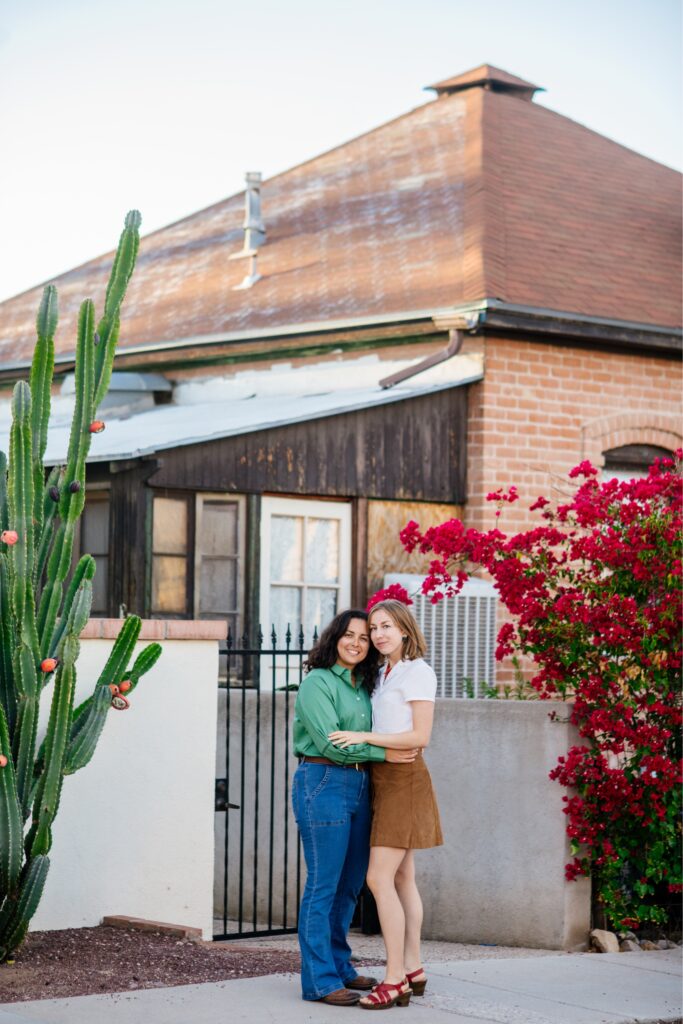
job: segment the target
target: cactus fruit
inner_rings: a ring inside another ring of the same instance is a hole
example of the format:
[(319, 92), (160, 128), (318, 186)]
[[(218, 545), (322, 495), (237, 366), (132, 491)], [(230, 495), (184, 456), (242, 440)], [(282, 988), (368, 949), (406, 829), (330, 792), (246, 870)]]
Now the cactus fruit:
[[(95, 310), (89, 299), (80, 308), (75, 364), (75, 402), (66, 467), (55, 467), (46, 478), (44, 465), (54, 364), (54, 336), (57, 324), (57, 293), (53, 285), (45, 288), (37, 319), (37, 339), (29, 383), (20, 380), (13, 393), (9, 461), (0, 453), (0, 770), (0, 963), (6, 962), (21, 944), (40, 901), (49, 866), (53, 822), (58, 809), (64, 777), (84, 767), (92, 757), (110, 707), (124, 711), (130, 704), (119, 690), (126, 684), (133, 690), (141, 675), (152, 667), (162, 651), (158, 644), (151, 644), (130, 664), (142, 622), (135, 615), (125, 619), (107, 662), (89, 698), (74, 708), (79, 637), (90, 615), (95, 560), (85, 554), (72, 569), (74, 533), (85, 502), (85, 470), (92, 434), (104, 429), (104, 422), (93, 417), (109, 386), (119, 328), (120, 309), (135, 262), (139, 241), (140, 215), (135, 211), (128, 214), (113, 265), (102, 316), (95, 331)], [(45, 738), (36, 752), (41, 692), (52, 682), (50, 713)]]

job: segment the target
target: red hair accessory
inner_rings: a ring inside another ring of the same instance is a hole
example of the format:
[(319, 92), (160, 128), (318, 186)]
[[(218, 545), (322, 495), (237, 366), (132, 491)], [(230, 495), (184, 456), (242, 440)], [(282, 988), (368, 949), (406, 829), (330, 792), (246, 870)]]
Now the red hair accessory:
[(395, 583), (386, 588), (380, 590), (373, 595), (369, 600), (366, 607), (366, 612), (370, 612), (373, 607), (379, 603), (386, 600), (392, 600), (400, 602), (406, 605), (412, 605), (413, 602), (407, 591), (402, 585)]

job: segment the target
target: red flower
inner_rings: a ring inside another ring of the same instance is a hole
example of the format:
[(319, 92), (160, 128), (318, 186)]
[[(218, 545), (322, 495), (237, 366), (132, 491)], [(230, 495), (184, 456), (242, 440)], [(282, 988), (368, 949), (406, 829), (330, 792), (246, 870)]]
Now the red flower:
[(399, 584), (393, 584), (388, 587), (378, 591), (369, 600), (366, 607), (366, 612), (369, 612), (374, 606), (382, 601), (389, 600), (398, 601), (406, 605), (412, 605), (413, 602), (405, 588)]

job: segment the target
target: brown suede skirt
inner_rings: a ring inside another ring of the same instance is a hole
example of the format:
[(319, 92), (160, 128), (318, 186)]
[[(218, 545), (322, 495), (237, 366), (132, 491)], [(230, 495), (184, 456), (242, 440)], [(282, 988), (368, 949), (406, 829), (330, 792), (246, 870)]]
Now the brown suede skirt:
[(372, 823), (370, 845), (406, 849), (421, 849), (444, 845), (438, 808), (429, 772), (421, 754), (414, 762), (402, 764), (376, 762), (372, 764)]

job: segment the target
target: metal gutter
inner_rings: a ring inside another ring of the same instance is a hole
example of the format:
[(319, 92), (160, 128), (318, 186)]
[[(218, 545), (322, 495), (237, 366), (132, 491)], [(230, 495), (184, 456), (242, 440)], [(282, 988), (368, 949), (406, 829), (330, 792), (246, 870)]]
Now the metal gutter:
[[(473, 324), (467, 333), (485, 333), (498, 330), (505, 332), (543, 335), (548, 342), (568, 340), (676, 355), (683, 350), (682, 328), (606, 318), (509, 303), (493, 297), (439, 309), (411, 310), (388, 314), (306, 322), (275, 327), (189, 336), (167, 341), (157, 341), (118, 349), (117, 359), (194, 348), (212, 348), (256, 342), (265, 342), (296, 337), (321, 337), (340, 332), (366, 331), (378, 328), (432, 322), (434, 330), (430, 333), (440, 333), (439, 321), (460, 317), (471, 319)], [(0, 378), (9, 377), (31, 366), (28, 361), (0, 365)], [(55, 357), (55, 368), (73, 364), (76, 353), (72, 352)]]

